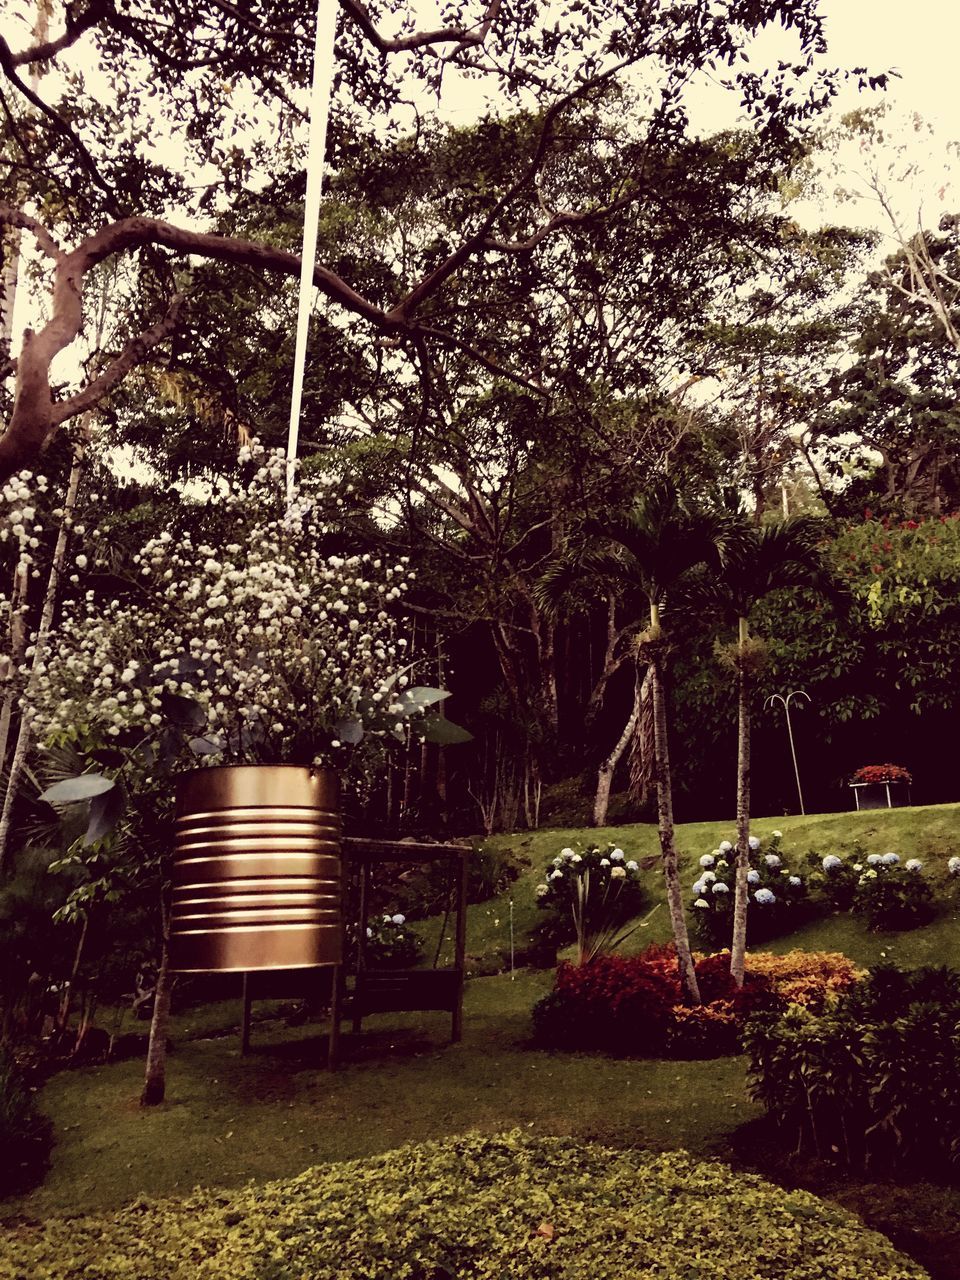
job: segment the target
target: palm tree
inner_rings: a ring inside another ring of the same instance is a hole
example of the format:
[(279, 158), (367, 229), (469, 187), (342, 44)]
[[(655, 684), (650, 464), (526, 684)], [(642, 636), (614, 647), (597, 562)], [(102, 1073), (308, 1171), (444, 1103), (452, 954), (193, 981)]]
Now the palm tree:
[(612, 584), (625, 600), (635, 593), (647, 603), (648, 625), (637, 637), (637, 661), (646, 664), (652, 704), (655, 778), (661, 860), (682, 985), (690, 1000), (701, 1002), (686, 922), (675, 840), (668, 735), (668, 703), (665, 685), (666, 636), (662, 616), (664, 605), (688, 573), (698, 565), (719, 565), (721, 540), (727, 523), (719, 516), (688, 510), (671, 482), (663, 479), (622, 517), (590, 522), (586, 530), (592, 541), (582, 545), (572, 559), (550, 567), (540, 585), (540, 599), (553, 601), (576, 576), (589, 572)]
[(720, 568), (699, 594), (716, 605), (737, 624), (738, 634), (732, 656), (738, 684), (738, 741), (736, 819), (737, 837), (735, 893), (730, 973), (736, 986), (742, 987), (744, 979), (748, 893), (750, 820), (751, 720), (750, 702), (755, 676), (762, 661), (762, 647), (750, 634), (750, 615), (759, 601), (776, 590), (791, 587), (808, 587), (839, 600), (839, 591), (816, 544), (823, 532), (820, 520), (802, 516), (763, 526), (751, 525), (740, 511), (729, 520), (723, 540)]

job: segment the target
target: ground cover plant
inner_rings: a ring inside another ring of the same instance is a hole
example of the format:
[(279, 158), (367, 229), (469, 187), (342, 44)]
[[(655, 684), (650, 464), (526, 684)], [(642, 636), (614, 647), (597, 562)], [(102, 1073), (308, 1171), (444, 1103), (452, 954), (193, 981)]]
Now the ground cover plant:
[(135, 1268), (139, 1280), (254, 1278), (310, 1275), (315, 1280), (445, 1277), (474, 1280), (507, 1274), (515, 1280), (552, 1276), (562, 1280), (591, 1275), (617, 1280), (695, 1275), (704, 1280), (816, 1280), (828, 1273), (837, 1280), (859, 1280), (866, 1270), (876, 1280), (922, 1280), (926, 1272), (851, 1215), (802, 1191), (788, 1192), (718, 1163), (702, 1163), (683, 1152), (657, 1153), (629, 1151), (516, 1131), (491, 1137), (472, 1134), (439, 1142), (407, 1146), (383, 1156), (310, 1170), (291, 1180), (223, 1193), (198, 1192), (183, 1201), (140, 1201), (113, 1216), (79, 1218), (7, 1236), (0, 1258), (0, 1277), (63, 1280), (82, 1273), (86, 1280), (104, 1280)]

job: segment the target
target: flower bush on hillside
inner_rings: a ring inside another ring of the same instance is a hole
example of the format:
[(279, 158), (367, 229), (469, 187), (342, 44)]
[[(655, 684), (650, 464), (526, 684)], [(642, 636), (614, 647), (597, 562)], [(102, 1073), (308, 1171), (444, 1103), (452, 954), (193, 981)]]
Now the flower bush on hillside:
[(915, 857), (903, 861), (896, 852), (866, 854), (862, 846), (857, 845), (852, 853), (843, 857), (833, 854), (824, 856), (820, 863), (822, 870), (817, 882), (817, 897), (831, 910), (852, 912), (865, 918), (869, 928), (878, 931), (910, 929), (928, 922), (934, 913), (933, 891), (929, 881), (923, 873), (923, 862)]
[[(786, 865), (781, 849), (782, 833), (775, 832), (764, 842), (757, 836), (750, 837), (748, 884), (748, 938), (754, 942), (768, 938), (797, 927), (801, 920), (806, 902), (806, 888), (803, 877)], [(727, 840), (700, 858), (700, 872), (692, 887), (693, 893), (692, 906), (694, 923), (700, 935), (713, 946), (728, 943), (731, 938), (735, 891), (736, 851), (732, 842)]]
[(646, 898), (637, 861), (628, 857), (622, 849), (611, 843), (603, 848), (593, 844), (580, 849), (564, 848), (547, 867), (545, 881), (537, 886), (538, 906), (570, 917), (578, 949), (578, 964), (587, 964), (599, 955), (611, 951), (633, 933), (638, 926), (627, 925), (643, 908)]

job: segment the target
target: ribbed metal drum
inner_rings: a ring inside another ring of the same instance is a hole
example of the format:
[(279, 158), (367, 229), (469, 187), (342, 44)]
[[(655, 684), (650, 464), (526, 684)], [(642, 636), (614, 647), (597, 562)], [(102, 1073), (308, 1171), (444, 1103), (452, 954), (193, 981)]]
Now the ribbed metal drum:
[(208, 768), (181, 777), (177, 793), (170, 946), (171, 967), (179, 971), (250, 971), (331, 965), (341, 962), (341, 875), (337, 778), (334, 772), (282, 765)]

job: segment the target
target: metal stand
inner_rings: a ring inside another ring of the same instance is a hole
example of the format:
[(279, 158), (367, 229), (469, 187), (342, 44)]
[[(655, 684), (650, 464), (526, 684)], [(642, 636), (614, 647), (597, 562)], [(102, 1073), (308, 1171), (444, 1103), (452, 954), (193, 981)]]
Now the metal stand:
[[(352, 1031), (360, 1035), (364, 1015), (373, 1013), (423, 1010), (449, 1011), (451, 1018), (451, 1043), (462, 1040), (469, 845), (373, 840), (350, 837), (342, 839), (343, 872), (341, 881), (344, 907), (342, 918), (345, 922), (349, 867), (359, 868), (358, 945), (352, 992)], [(441, 858), (455, 862), (455, 948), (453, 968), (434, 968), (403, 971), (370, 969), (366, 964), (365, 947), (369, 909), (371, 868), (375, 863), (389, 861), (427, 862)], [(309, 996), (313, 975), (332, 970), (326, 1066), (330, 1071), (338, 1070), (341, 1026), (346, 985), (346, 968), (342, 964), (298, 970), (272, 970), (243, 973), (242, 1016), (239, 1048), (242, 1055), (250, 1053), (252, 1006), (255, 999)]]
[[(346, 838), (343, 842), (344, 859), (359, 869), (359, 898), (357, 956), (352, 994), (352, 1031), (360, 1034), (364, 1016), (371, 1013), (422, 1010), (450, 1011), (451, 1017), (451, 1043), (462, 1039), (468, 869), (470, 847), (465, 845)], [(455, 861), (455, 953), (453, 969), (375, 970), (367, 966), (365, 951), (371, 866), (376, 862), (395, 861), (427, 862), (441, 858)]]

